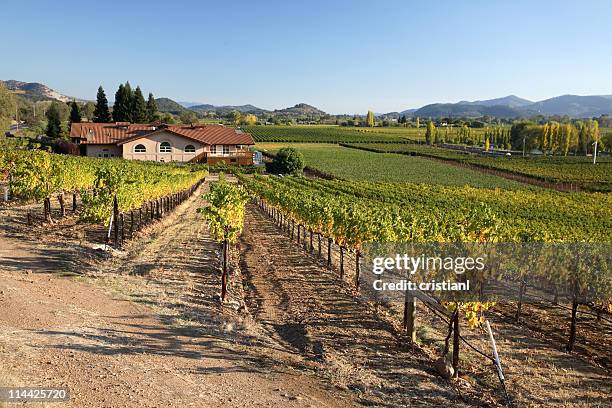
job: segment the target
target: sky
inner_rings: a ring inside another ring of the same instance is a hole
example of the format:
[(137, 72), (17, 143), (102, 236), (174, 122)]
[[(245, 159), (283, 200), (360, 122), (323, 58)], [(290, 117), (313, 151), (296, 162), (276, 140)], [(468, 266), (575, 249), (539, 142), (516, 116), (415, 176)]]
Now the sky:
[(534, 101), (565, 94), (612, 94), (612, 29), (608, 20), (612, 12), (612, 1), (483, 0), (379, 1), (265, 1), (135, 1), (8, 1), (2, 3), (0, 58), (0, 78), (43, 83), (66, 95), (93, 100), (100, 84), (112, 100), (119, 83), (129, 80), (133, 86), (140, 85), (143, 92), (180, 101), (237, 105), (249, 103), (267, 109), (279, 109), (303, 102), (332, 113), (388, 112), (420, 107), (428, 103), (486, 99), (514, 94)]

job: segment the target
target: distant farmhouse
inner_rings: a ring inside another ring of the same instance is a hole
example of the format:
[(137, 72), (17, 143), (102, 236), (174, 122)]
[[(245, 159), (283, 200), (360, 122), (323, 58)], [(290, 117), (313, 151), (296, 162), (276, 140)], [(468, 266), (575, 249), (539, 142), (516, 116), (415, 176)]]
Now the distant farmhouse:
[(212, 164), (218, 163), (222, 161), (228, 164), (248, 165), (253, 163), (252, 154), (246, 147), (255, 144), (251, 135), (240, 130), (220, 125), (173, 125), (156, 123), (152, 124), (134, 124), (127, 122), (117, 122), (113, 123), (72, 123), (70, 135), (73, 142), (81, 146), (81, 151), (84, 155), (92, 157), (120, 157), (131, 160), (143, 160), (163, 162), (202, 162)]

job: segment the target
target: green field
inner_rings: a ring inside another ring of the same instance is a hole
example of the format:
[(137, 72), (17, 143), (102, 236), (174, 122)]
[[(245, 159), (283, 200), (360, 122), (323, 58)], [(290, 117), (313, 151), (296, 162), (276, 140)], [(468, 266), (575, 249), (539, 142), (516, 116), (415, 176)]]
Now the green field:
[(530, 189), (531, 187), (521, 183), (495, 176), (488, 175), (423, 158), (396, 154), (386, 154), (369, 152), (340, 146), (332, 144), (322, 144), (258, 143), (255, 148), (273, 153), (285, 146), (295, 147), (304, 155), (307, 166), (311, 167), (334, 176), (346, 179), (380, 182), (401, 182), (424, 183), (454, 186), (462, 186), (466, 185), (476, 187), (514, 189)]
[(489, 168), (502, 170), (531, 177), (548, 182), (574, 183), (585, 189), (595, 191), (612, 191), (612, 157), (600, 157), (596, 166), (592, 164), (592, 157), (577, 157), (573, 156), (569, 157), (556, 156), (538, 157), (524, 157), (518, 156), (509, 157), (491, 156), (487, 157), (479, 155), (469, 154), (431, 146), (412, 144), (382, 144), (351, 144), (356, 148), (372, 150), (379, 152), (391, 152), (440, 158)]

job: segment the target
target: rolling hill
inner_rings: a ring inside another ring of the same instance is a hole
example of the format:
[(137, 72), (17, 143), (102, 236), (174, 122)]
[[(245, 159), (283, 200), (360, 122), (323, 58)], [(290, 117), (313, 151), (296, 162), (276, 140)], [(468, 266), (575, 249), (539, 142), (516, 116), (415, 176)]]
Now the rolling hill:
[(277, 115), (298, 116), (323, 116), (327, 115), (327, 113), (311, 105), (304, 103), (299, 103), (292, 107), (287, 108), (279, 110), (274, 110), (273, 114)]
[(64, 95), (56, 91), (41, 83), (33, 82), (26, 82), (14, 80), (5, 80), (7, 81), (2, 81), (7, 88), (14, 93), (28, 100), (33, 101), (58, 100), (64, 102), (75, 100), (78, 101), (83, 101), (83, 100)]
[(188, 109), (171, 99), (167, 98), (157, 98), (155, 99), (157, 106), (159, 112), (169, 113), (177, 115), (183, 112), (188, 110)]

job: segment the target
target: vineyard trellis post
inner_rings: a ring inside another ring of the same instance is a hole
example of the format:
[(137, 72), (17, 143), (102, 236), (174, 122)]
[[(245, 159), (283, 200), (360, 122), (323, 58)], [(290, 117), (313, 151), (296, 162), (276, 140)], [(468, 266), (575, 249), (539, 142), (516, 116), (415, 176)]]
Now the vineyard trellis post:
[(406, 298), (404, 304), (404, 308), (403, 325), (406, 332), (409, 337), (411, 342), (416, 343), (416, 297), (409, 293), (409, 291), (406, 291)]
[(222, 256), (223, 260), (222, 261), (222, 279), (221, 298), (221, 302), (225, 302), (227, 295), (227, 282), (228, 278), (227, 273), (228, 249), (228, 240), (227, 238), (228, 226), (225, 227), (223, 243)]
[(73, 191), (72, 198), (72, 211), (75, 212), (76, 212), (77, 208), (77, 194), (74, 192)]
[(360, 255), (361, 255), (359, 250), (358, 248), (355, 252), (355, 287), (358, 291), (359, 288), (360, 278)]
[(113, 209), (114, 231), (114, 240), (115, 246), (118, 246), (119, 236), (118, 215), (119, 217), (118, 203), (117, 198), (118, 197), (114, 196), (113, 201)]
[(573, 291), (572, 308), (571, 313), (570, 334), (567, 349), (571, 353), (574, 349), (576, 339), (577, 323), (577, 313), (579, 304), (578, 299), (578, 278), (576, 277), (575, 279)]
[(332, 261), (331, 256), (332, 238), (328, 238), (327, 255), (327, 267), (330, 268), (331, 268)]
[(453, 345), (452, 364), (454, 372), (454, 378), (459, 378), (459, 366), (460, 338), (459, 309), (459, 305), (457, 302), (456, 307), (456, 313), (454, 314), (452, 323), (453, 325)]

